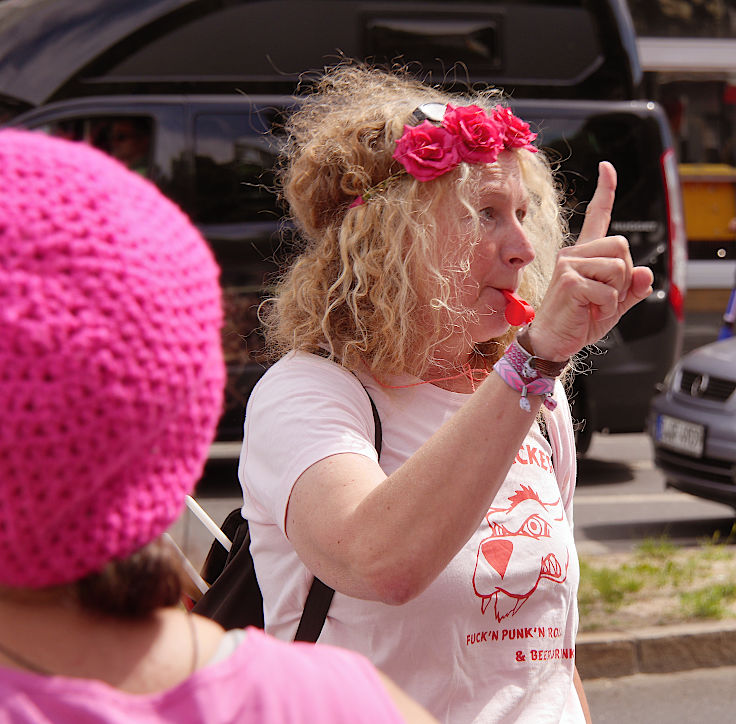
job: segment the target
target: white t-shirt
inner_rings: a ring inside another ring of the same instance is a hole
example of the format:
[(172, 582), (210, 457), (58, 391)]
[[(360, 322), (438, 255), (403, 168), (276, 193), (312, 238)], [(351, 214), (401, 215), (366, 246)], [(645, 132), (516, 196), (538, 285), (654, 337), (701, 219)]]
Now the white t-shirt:
[[(480, 528), (434, 582), (421, 594), (401, 607), (336, 594), (319, 641), (359, 651), (442, 721), (458, 724), (465, 722), (584, 722), (584, 718), (573, 685), (579, 567), (572, 531), (572, 501), (576, 471), (572, 422), (563, 389), (557, 385), (558, 409), (545, 417), (559, 462), (555, 476), (550, 445), (534, 423)], [(256, 386), (248, 403), (239, 472), (244, 498), (243, 514), (250, 522), (252, 554), (263, 595), (266, 631), (283, 639), (293, 638), (313, 575), (301, 563), (284, 532), (287, 503), (295, 481), (310, 465), (333, 454), (351, 452), (375, 459), (373, 415), (366, 392), (353, 374), (318, 356), (298, 353), (288, 355), (270, 368)], [(465, 394), (451, 392), (429, 384), (411, 385), (413, 378), (397, 378), (388, 389), (368, 376), (360, 377), (379, 410), (383, 433), (380, 465), (390, 475), (468, 399)]]

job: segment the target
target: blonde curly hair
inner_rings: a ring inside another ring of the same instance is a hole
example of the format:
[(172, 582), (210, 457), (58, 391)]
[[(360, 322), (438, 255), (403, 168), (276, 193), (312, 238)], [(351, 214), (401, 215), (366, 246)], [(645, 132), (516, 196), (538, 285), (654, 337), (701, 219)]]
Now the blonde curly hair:
[[(465, 163), (431, 182), (419, 182), (401, 170), (391, 155), (414, 109), (424, 103), (476, 104), (488, 110), (504, 102), (501, 93), (492, 89), (459, 97), (421, 83), (402, 70), (386, 71), (352, 63), (328, 70), (286, 123), (286, 140), (277, 179), (303, 246), (297, 258), (276, 286), (275, 296), (264, 304), (261, 315), (271, 356), (279, 357), (291, 350), (310, 350), (326, 345), (333, 357), (350, 370), (367, 369), (379, 377), (408, 373), (421, 377), (433, 361), (432, 352), (440, 342), (472, 319), (473, 313), (457, 306), (456, 292), (468, 274), (476, 240), (471, 238), (459, 259), (440, 259), (436, 235), (437, 211), (451, 201), (461, 201), (479, 228), (479, 218), (470, 201), (481, 169)], [(519, 291), (535, 307), (542, 301), (557, 251), (567, 238), (566, 220), (561, 211), (560, 194), (544, 154), (514, 149), (531, 203), (523, 225), (537, 256), (524, 271)], [(502, 337), (476, 346), (476, 366), (489, 369), (509, 344), (516, 330), (512, 329)], [(349, 207), (358, 195), (389, 179), (363, 206)]]

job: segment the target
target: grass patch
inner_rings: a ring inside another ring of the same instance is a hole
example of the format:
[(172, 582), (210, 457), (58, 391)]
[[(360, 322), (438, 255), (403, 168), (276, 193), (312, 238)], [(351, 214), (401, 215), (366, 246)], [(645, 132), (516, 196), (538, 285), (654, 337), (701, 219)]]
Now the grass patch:
[(667, 560), (679, 549), (665, 536), (660, 536), (656, 538), (648, 538), (644, 539), (636, 546), (635, 550), (636, 556), (644, 559)]
[(711, 537), (703, 540), (699, 541), (701, 551), (706, 558), (712, 560), (722, 560), (731, 554), (727, 546), (732, 545), (736, 542), (736, 523), (734, 523), (727, 537), (723, 539), (719, 530), (715, 530)]
[(736, 524), (728, 537), (722, 538), (717, 535), (701, 542), (697, 548), (680, 548), (665, 537), (643, 540), (632, 553), (581, 558), (581, 578), (578, 598), (581, 621), (581, 631), (603, 629), (614, 630), (695, 620), (716, 619), (736, 616), (736, 545)]
[(600, 568), (589, 568), (588, 575), (592, 590), (588, 593), (593, 599), (597, 598), (610, 607), (615, 607), (621, 604), (627, 594), (634, 593), (642, 589), (643, 583), (642, 577), (630, 566), (626, 565), (616, 569), (606, 567)]
[(716, 584), (701, 589), (680, 594), (680, 604), (684, 614), (689, 618), (702, 619), (719, 619), (724, 618), (727, 612), (727, 604), (736, 600), (736, 584)]

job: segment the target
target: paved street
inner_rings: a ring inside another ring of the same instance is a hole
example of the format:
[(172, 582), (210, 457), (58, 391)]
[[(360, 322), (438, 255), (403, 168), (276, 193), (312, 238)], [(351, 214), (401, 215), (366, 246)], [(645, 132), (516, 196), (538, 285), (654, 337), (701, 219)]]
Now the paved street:
[(733, 722), (736, 718), (736, 666), (663, 674), (643, 674), (613, 679), (601, 679), (585, 682), (585, 689), (588, 699), (594, 724), (692, 724), (696, 722)]
[(649, 438), (644, 434), (626, 434), (622, 435), (595, 435), (589, 453), (580, 463), (574, 511), (576, 539), (580, 553), (590, 555), (631, 550), (641, 539), (665, 537), (681, 545), (695, 545), (704, 538), (710, 538), (717, 529), (722, 537), (728, 536), (734, 521), (734, 512), (730, 507), (700, 499), (666, 488), (662, 474), (654, 467)]
[[(728, 536), (734, 521), (734, 512), (730, 507), (707, 501), (666, 488), (663, 475), (654, 467), (650, 440), (646, 434), (602, 435), (597, 433), (585, 458), (580, 461), (575, 507), (576, 540), (581, 553), (590, 555), (629, 550), (644, 538), (666, 537), (680, 545), (694, 545), (704, 538), (710, 538), (716, 530), (723, 536)], [(716, 339), (720, 325), (722, 310), (714, 308), (708, 311), (689, 311), (686, 316), (683, 353)]]

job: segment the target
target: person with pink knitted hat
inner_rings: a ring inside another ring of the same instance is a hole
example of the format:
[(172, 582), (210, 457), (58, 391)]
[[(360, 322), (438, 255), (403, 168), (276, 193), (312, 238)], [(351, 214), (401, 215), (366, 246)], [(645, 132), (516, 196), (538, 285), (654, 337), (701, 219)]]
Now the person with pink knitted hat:
[(183, 213), (151, 184), (94, 148), (25, 131), (0, 130), (0, 407), (4, 413), (0, 431), (0, 722), (65, 722), (369, 722), (434, 721), (358, 655), (332, 647), (282, 643), (253, 628), (225, 633), (217, 623), (189, 613), (179, 602), (183, 586), (175, 555), (161, 536), (177, 518), (202, 469), (221, 409), (225, 373), (220, 340), (222, 313), (218, 269), (209, 247)]

